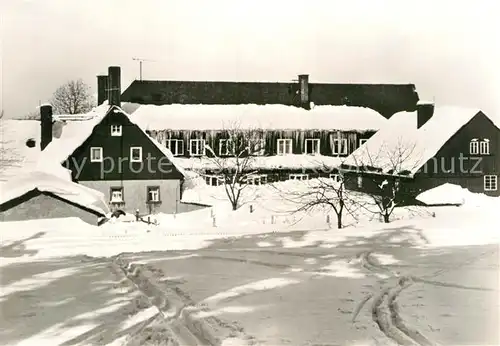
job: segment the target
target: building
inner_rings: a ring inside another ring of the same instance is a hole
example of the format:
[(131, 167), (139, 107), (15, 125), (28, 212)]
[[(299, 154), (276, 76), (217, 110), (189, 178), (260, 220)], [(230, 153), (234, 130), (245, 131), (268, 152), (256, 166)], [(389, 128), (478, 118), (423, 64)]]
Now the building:
[[(308, 108), (311, 102), (319, 106), (351, 106), (371, 108), (387, 118), (398, 112), (405, 111), (414, 111), (419, 99), (414, 84), (351, 84), (311, 83), (307, 74), (298, 75), (297, 81), (281, 82), (244, 82), (222, 81), (171, 81), (134, 80), (122, 95), (122, 101), (132, 103), (154, 105), (185, 104), (228, 105), (248, 104), (267, 105), (284, 105)], [(106, 98), (106, 76), (98, 76), (99, 102), (103, 102)]]
[(54, 175), (38, 171), (32, 171), (18, 176), (8, 181), (0, 184), (0, 221), (21, 221), (25, 220), (59, 218), (77, 217), (92, 225), (99, 225), (109, 211), (107, 204), (104, 200), (104, 195), (94, 190)]
[(66, 123), (59, 139), (45, 138), (51, 136), (52, 112), (50, 105), (41, 107), (42, 137), (41, 142), (48, 143), (41, 154), (44, 161), (53, 161), (63, 165), (71, 171), (73, 181), (101, 192), (106, 196), (112, 210), (119, 209), (133, 213), (137, 211), (142, 214), (159, 213), (179, 213), (196, 209), (201, 207), (181, 202), (181, 193), (187, 182), (184, 170), (175, 163), (172, 155), (168, 149), (153, 139), (131, 120), (129, 115), (120, 108), (120, 67), (109, 67), (109, 85), (112, 90), (109, 94), (109, 105), (106, 112), (99, 112), (93, 117), (80, 121), (73, 121)]
[(419, 193), (446, 183), (456, 184), (476, 193), (483, 193), (490, 196), (500, 196), (498, 181), (500, 173), (500, 122), (497, 117), (490, 117), (480, 110), (456, 107), (436, 107), (432, 104), (421, 102), (416, 112), (403, 112), (393, 115), (386, 125), (344, 161), (342, 167), (346, 174), (346, 186), (352, 189), (375, 193), (382, 191), (384, 186), (398, 186), (401, 198), (411, 200)]
[(205, 176), (207, 184), (212, 185), (220, 184), (228, 170), (238, 170), (243, 174), (250, 174), (246, 182), (256, 184), (292, 179), (308, 179), (318, 177), (336, 176), (338, 167), (342, 161), (346, 157), (384, 125), (388, 120), (372, 109), (364, 107), (344, 106), (312, 106), (308, 109), (293, 106), (244, 104), (238, 105), (184, 105), (177, 104), (160, 106), (150, 105), (140, 105), (130, 117), (161, 144), (170, 149), (178, 164), (186, 170), (195, 171)]

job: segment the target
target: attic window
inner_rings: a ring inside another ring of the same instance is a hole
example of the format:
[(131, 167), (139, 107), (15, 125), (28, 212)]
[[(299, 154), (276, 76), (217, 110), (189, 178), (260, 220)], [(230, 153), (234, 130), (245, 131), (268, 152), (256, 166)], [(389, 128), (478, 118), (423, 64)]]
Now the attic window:
[(90, 150), (90, 158), (91, 162), (102, 162), (103, 160), (103, 148), (101, 147), (91, 147)]
[(130, 150), (130, 162), (142, 162), (142, 147), (131, 147)]
[(122, 126), (120, 125), (111, 125), (111, 136), (122, 136)]
[(483, 155), (489, 155), (490, 153), (490, 144), (488, 139), (485, 139), (479, 143), (480, 147), (480, 154)]
[(471, 140), (469, 148), (470, 149), (469, 151), (471, 155), (475, 155), (479, 154), (479, 143), (477, 139), (472, 139), (474, 140)]
[(31, 138), (26, 141), (26, 146), (30, 148), (32, 148), (36, 146), (36, 142), (34, 138)]

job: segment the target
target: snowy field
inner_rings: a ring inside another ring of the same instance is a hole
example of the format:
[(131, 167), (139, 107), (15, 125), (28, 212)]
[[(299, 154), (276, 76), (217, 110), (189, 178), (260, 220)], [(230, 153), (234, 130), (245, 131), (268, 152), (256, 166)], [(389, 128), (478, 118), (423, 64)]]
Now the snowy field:
[[(208, 187), (191, 191), (183, 197), (187, 200), (209, 203), (214, 207), (184, 214), (151, 216), (151, 224), (136, 221), (129, 215), (96, 228), (77, 219), (46, 220), (3, 223), (0, 248), (2, 285), (0, 345), (131, 345), (154, 344), (152, 340), (180, 339), (187, 345), (197, 345), (201, 336), (214, 344), (225, 342), (229, 345), (254, 344), (270, 345), (301, 344), (389, 344), (402, 331), (391, 325), (384, 330), (384, 312), (391, 313), (394, 306), (381, 297), (377, 304), (376, 295), (385, 290), (396, 290), (398, 279), (414, 277), (411, 287), (401, 287), (398, 316), (427, 337), (443, 344), (488, 344), (491, 340), (491, 325), (498, 302), (493, 296), (498, 296), (498, 246), (500, 238), (498, 213), (500, 200), (455, 189), (453, 199), (463, 201), (461, 206), (426, 208), (396, 208), (391, 223), (385, 224), (369, 213), (358, 212), (357, 219), (345, 217), (346, 228), (335, 229), (335, 214), (322, 211), (290, 214), (295, 205), (284, 200), (283, 194), (291, 185), (286, 183), (279, 188), (267, 186), (249, 188), (243, 197), (244, 206), (233, 212), (224, 198), (222, 187)], [(437, 284), (422, 289), (426, 283), (419, 280), (433, 274), (432, 281), (467, 287), (462, 290)], [(474, 330), (455, 332), (459, 324), (476, 320)], [(370, 309), (359, 306), (365, 299), (380, 315), (375, 324)], [(442, 305), (436, 304), (442, 295), (449, 297)], [(474, 303), (459, 305), (470, 296)], [(295, 304), (300, 304), (301, 314), (297, 314)], [(439, 323), (446, 316), (447, 324)], [(468, 313), (475, 307), (476, 315)], [(434, 200), (440, 196), (426, 196)]]

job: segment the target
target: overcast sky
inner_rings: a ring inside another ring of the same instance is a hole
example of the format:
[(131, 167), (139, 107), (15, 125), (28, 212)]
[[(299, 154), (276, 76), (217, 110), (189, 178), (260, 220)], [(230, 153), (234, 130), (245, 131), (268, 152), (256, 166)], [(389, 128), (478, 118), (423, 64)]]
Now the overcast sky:
[(415, 83), (422, 99), (435, 99), (436, 104), (450, 104), (478, 107), (488, 112), (500, 112), (498, 9), (494, 0), (460, 1), (433, 0), (427, 1), (284, 0), (8, 0), (0, 0), (0, 14), (2, 18), (1, 76), (2, 84), (2, 105), (8, 117), (18, 116), (33, 110), (41, 103), (48, 101), (55, 89), (67, 80), (82, 78), (96, 91), (96, 74), (106, 73), (108, 65), (120, 65), (122, 69), (122, 89), (139, 76), (139, 68), (133, 57), (155, 60), (144, 64), (144, 79), (284, 81), (296, 78), (297, 74), (309, 74), (312, 81), (332, 82)]

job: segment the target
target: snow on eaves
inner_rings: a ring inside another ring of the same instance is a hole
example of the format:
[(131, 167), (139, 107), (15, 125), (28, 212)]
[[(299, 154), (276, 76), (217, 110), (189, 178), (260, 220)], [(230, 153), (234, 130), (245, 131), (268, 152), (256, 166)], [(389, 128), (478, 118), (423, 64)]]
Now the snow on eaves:
[(286, 130), (304, 129), (313, 130), (331, 130), (358, 131), (377, 130), (383, 127), (387, 121), (381, 114), (369, 108), (345, 106), (313, 106), (310, 111), (299, 107), (273, 104), (269, 105), (244, 104), (236, 105), (210, 105), (202, 104), (196, 105), (172, 104), (170, 105), (142, 105), (134, 111), (131, 120), (147, 130), (221, 130), (231, 128), (251, 129)]
[(353, 167), (364, 167), (381, 170), (382, 173), (397, 174), (408, 176), (412, 176), (441, 149), (444, 144), (463, 126), (481, 111), (476, 109), (449, 106), (435, 107), (433, 116), (421, 128), (417, 130), (417, 112), (399, 112), (392, 116), (384, 127), (373, 135), (366, 143), (354, 151), (342, 164)]
[(43, 192), (49, 192), (63, 199), (81, 206), (85, 208), (90, 209), (103, 216), (110, 212), (103, 194), (100, 192), (51, 174), (39, 171), (32, 171), (16, 177), (6, 182), (0, 183), (0, 205), (22, 196), (31, 191), (36, 190)]
[[(297, 154), (291, 154), (287, 155), (277, 155), (256, 157), (247, 162), (248, 170), (278, 169), (305, 170), (311, 170), (315, 169), (319, 172), (332, 172), (342, 164), (343, 157), (337, 157), (317, 155)], [(205, 157), (199, 158), (175, 158), (177, 164), (187, 170), (201, 171), (202, 170), (216, 170), (221, 167), (228, 168), (234, 168), (237, 162), (235, 158), (218, 158), (216, 159)]]

